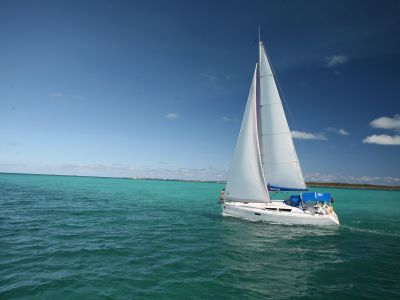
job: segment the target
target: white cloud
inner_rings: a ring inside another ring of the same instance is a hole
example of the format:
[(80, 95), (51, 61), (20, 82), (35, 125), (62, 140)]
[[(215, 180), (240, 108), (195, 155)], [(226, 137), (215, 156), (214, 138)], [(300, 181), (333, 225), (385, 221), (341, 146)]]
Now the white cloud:
[(370, 126), (374, 128), (380, 129), (384, 129), (393, 130), (397, 132), (400, 132), (400, 114), (396, 114), (393, 118), (389, 117), (382, 117), (375, 119), (374, 120), (370, 122)]
[(340, 135), (350, 135), (350, 133), (344, 129), (339, 129), (332, 127), (328, 127), (326, 130), (330, 132), (332, 132), (336, 133)]
[[(382, 129), (391, 130), (397, 133), (400, 133), (400, 114), (397, 114), (392, 117), (388, 117), (384, 116), (373, 120), (370, 122), (370, 126), (377, 129)], [(363, 141), (363, 143), (375, 144), (382, 145), (400, 145), (400, 135), (397, 134), (392, 136), (393, 135), (382, 134), (384, 135), (371, 135), (366, 137)]]
[(218, 79), (217, 76), (211, 74), (203, 73), (200, 75), (211, 81), (216, 81)]
[(179, 114), (174, 112), (173, 112), (166, 114), (164, 117), (167, 119), (175, 119), (179, 118)]
[(310, 133), (299, 131), (292, 131), (292, 137), (295, 139), (312, 140), (327, 140), (325, 136), (322, 134), (318, 134)]
[(338, 134), (343, 135), (350, 135), (350, 133), (344, 129), (339, 129), (338, 132)]
[(223, 122), (227, 122), (231, 121), (231, 118), (226, 116), (222, 117), (221, 121)]
[(391, 136), (389, 135), (370, 135), (372, 136), (367, 136), (363, 141), (363, 143), (375, 144), (382, 145), (400, 145), (400, 135)]
[(347, 56), (343, 55), (332, 55), (334, 56), (325, 57), (325, 66), (329, 68), (330, 68), (335, 66), (344, 64), (349, 60)]

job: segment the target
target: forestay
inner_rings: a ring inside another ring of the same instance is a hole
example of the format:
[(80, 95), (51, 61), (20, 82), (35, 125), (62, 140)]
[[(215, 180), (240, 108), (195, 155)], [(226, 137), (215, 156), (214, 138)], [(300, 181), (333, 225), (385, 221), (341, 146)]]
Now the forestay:
[(281, 188), (297, 190), (307, 189), (306, 187), (290, 131), (271, 67), (263, 45), (260, 41), (259, 56), (260, 90), (259, 94), (260, 102), (261, 154), (262, 164), (266, 182), (277, 189)]
[(254, 74), (252, 83), (237, 143), (230, 169), (225, 190), (225, 199), (228, 201), (271, 202), (266, 188), (261, 163), (258, 136), (256, 92), (257, 72), (257, 66)]

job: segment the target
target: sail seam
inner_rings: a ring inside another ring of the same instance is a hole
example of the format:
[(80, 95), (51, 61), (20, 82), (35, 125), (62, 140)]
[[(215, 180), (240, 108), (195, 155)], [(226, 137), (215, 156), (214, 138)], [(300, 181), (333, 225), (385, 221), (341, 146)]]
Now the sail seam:
[(289, 131), (283, 131), (279, 132), (275, 132), (267, 133), (263, 133), (262, 136), (267, 135), (273, 135), (277, 134), (292, 133)]
[(275, 102), (268, 103), (262, 104), (260, 104), (260, 107), (273, 105), (276, 104), (280, 104), (281, 102), (282, 101), (279, 101)]
[(264, 164), (276, 164), (287, 163), (300, 162), (297, 160), (292, 160), (290, 161), (286, 161), (272, 162), (264, 162)]
[(261, 75), (261, 79), (262, 78), (266, 76), (273, 76), (272, 72), (271, 74), (269, 74)]

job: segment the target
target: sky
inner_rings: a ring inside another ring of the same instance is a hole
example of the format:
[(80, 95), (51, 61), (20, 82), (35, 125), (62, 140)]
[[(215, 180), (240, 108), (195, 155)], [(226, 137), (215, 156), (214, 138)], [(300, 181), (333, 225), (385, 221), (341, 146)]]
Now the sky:
[(261, 37), (265, 44), (278, 81), (297, 152), (306, 180), (391, 184), (400, 184), (400, 1), (103, 1), (0, 1), (0, 172), (11, 172), (131, 177), (136, 176), (212, 180), (225, 180), (232, 158), (258, 54), (257, 29), (261, 25)]

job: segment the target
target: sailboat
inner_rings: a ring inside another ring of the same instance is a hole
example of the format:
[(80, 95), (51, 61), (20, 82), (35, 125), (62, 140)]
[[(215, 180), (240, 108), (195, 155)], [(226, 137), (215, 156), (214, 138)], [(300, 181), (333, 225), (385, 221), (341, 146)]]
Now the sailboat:
[[(339, 220), (333, 209), (333, 199), (329, 193), (320, 193), (308, 192), (294, 145), (272, 68), (263, 43), (259, 37), (259, 60), (256, 64), (245, 111), (225, 188), (221, 194), (219, 201), (224, 216), (236, 217), (254, 221), (263, 221), (284, 224), (332, 225), (339, 225)], [(302, 192), (281, 200), (271, 200), (270, 192), (288, 192), (293, 191)]]

